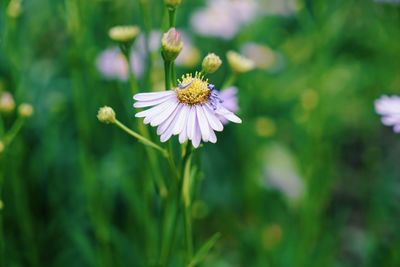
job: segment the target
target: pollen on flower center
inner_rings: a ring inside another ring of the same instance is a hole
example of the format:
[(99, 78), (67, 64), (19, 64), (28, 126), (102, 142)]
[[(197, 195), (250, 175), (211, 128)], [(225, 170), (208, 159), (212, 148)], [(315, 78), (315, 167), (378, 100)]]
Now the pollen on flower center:
[(204, 80), (200, 73), (196, 72), (195, 76), (193, 78), (192, 74), (187, 74), (183, 76), (181, 80), (178, 80), (179, 86), (175, 90), (177, 94), (177, 97), (180, 102), (184, 104), (193, 105), (206, 103), (209, 99), (211, 92), (208, 86), (208, 80)]

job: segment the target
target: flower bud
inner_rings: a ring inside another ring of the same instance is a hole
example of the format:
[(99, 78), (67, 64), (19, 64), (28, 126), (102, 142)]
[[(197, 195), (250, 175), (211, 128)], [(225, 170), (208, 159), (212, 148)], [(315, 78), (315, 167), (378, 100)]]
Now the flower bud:
[(164, 0), (165, 5), (169, 8), (170, 8), (174, 9), (180, 5), (181, 5), (182, 1), (183, 0)]
[(236, 52), (232, 51), (228, 51), (227, 54), (227, 59), (230, 66), (233, 71), (237, 73), (244, 73), (252, 70), (255, 66), (253, 61), (247, 58)]
[(101, 108), (100, 108), (98, 112), (97, 117), (99, 121), (107, 124), (112, 123), (114, 123), (116, 119), (116, 116), (114, 111), (111, 107), (105, 106)]
[(8, 92), (4, 92), (0, 94), (0, 113), (11, 113), (15, 108), (15, 103), (12, 95)]
[(162, 41), (162, 53), (164, 60), (169, 61), (174, 61), (181, 51), (183, 47), (183, 43), (181, 39), (181, 35), (175, 28), (171, 28), (168, 32), (163, 34)]
[(25, 103), (23, 103), (19, 105), (18, 110), (19, 115), (24, 118), (28, 118), (32, 116), (34, 112), (32, 105)]
[(8, 5), (7, 8), (7, 15), (12, 18), (18, 18), (21, 14), (22, 13), (21, 0), (11, 0)]
[(202, 65), (202, 70), (206, 73), (213, 73), (218, 70), (222, 63), (220, 57), (213, 53), (209, 53), (203, 60)]
[(114, 41), (122, 43), (126, 43), (133, 42), (136, 38), (139, 35), (140, 31), (139, 27), (135, 26), (128, 25), (126, 26), (116, 26), (111, 28), (108, 33), (110, 38)]

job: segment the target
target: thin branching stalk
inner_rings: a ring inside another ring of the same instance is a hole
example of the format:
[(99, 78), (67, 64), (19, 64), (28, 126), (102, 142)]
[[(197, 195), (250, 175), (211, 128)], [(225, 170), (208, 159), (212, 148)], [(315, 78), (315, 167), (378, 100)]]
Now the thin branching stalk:
[(141, 135), (130, 129), (119, 121), (117, 120), (115, 120), (114, 124), (118, 126), (121, 129), (147, 146), (151, 147), (159, 151), (163, 156), (167, 158), (169, 157), (169, 153), (164, 149), (158, 145), (146, 138)]

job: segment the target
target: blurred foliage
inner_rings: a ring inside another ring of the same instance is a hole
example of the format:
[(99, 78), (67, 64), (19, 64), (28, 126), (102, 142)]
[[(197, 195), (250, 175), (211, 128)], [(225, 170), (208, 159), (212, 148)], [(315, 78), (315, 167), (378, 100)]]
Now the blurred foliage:
[[(230, 49), (238, 50), (241, 45), (251, 41), (268, 46), (280, 54), (281, 67), (273, 71), (257, 70), (242, 76), (238, 79), (242, 125), (228, 128), (220, 135), (217, 145), (205, 145), (198, 154), (202, 174), (193, 207), (195, 242), (197, 247), (217, 231), (223, 235), (202, 266), (319, 266), (400, 266), (400, 138), (388, 128), (383, 127), (373, 109), (373, 100), (383, 94), (394, 94), (400, 91), (400, 6), (353, 0), (316, 1), (308, 0), (292, 16), (263, 16), (241, 29), (240, 34), (230, 41), (192, 35), (193, 42), (203, 54), (214, 52), (222, 56)], [(159, 245), (159, 230), (155, 222), (146, 221), (150, 209), (161, 212), (158, 201), (144, 201), (152, 187), (146, 180), (152, 170), (144, 164), (146, 157), (142, 147), (123, 133), (96, 121), (97, 108), (106, 104), (114, 107), (120, 120), (133, 125), (135, 121), (128, 85), (122, 82), (104, 80), (95, 68), (96, 55), (113, 44), (107, 37), (108, 28), (117, 24), (136, 24), (144, 28), (143, 13), (137, 0), (48, 0), (22, 1), (21, 13), (16, 19), (7, 15), (8, 0), (0, 1), (0, 87), (13, 93), (18, 103), (25, 101), (33, 103), (36, 112), (12, 146), (2, 154), (0, 171), (3, 176), (3, 206), (4, 252), (0, 255), (2, 266), (148, 266), (157, 256), (150, 253)], [(191, 12), (202, 5), (202, 1), (186, 1), (178, 11), (177, 26), (190, 33), (189, 21)], [(162, 1), (151, 0), (151, 28), (166, 30), (166, 16)], [(227, 64), (211, 78), (216, 85), (221, 85), (228, 72)], [(284, 193), (288, 186), (299, 186), (303, 188), (297, 197), (293, 198)], [(285, 180), (287, 184), (271, 186), (271, 178)], [(151, 86), (144, 81), (140, 81), (141, 88)], [(270, 164), (275, 166), (272, 178)], [(6, 125), (13, 118), (4, 118)], [(181, 68), (177, 72), (189, 71)]]

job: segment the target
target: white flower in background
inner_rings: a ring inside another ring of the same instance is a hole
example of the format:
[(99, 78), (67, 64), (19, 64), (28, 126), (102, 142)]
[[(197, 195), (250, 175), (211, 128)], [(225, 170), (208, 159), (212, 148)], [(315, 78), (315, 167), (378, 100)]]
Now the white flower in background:
[(173, 135), (179, 135), (179, 142), (183, 143), (187, 140), (191, 140), (194, 147), (197, 148), (202, 140), (206, 142), (216, 143), (217, 139), (214, 131), (223, 131), (223, 125), (218, 117), (220, 116), (235, 123), (241, 123), (241, 119), (222, 105), (218, 92), (213, 85), (208, 83), (198, 72), (194, 77), (190, 74), (186, 74), (179, 82), (179, 86), (175, 89), (166, 91), (136, 94), (133, 99), (137, 101), (134, 105), (135, 108), (139, 108), (152, 107), (144, 111), (139, 112), (135, 116), (140, 118), (143, 117), (145, 123), (157, 128), (157, 133), (160, 137), (161, 142), (165, 142)]
[[(161, 31), (155, 30), (154, 30), (149, 33), (149, 38), (148, 43), (150, 52), (155, 52), (159, 50), (161, 45), (161, 41), (162, 35)], [(142, 55), (146, 54), (146, 45), (145, 35), (141, 34), (135, 42), (134, 46), (134, 50)]]
[[(123, 55), (117, 47), (113, 47), (115, 48), (110, 48), (103, 51), (98, 57), (96, 61), (96, 65), (98, 70), (103, 74), (105, 78), (112, 80), (117, 80), (126, 81), (128, 78), (128, 70), (129, 72), (128, 64), (126, 60)], [(130, 57), (131, 57), (132, 67), (134, 74), (139, 78), (143, 73), (143, 60), (141, 56), (135, 52), (131, 52)]]
[(266, 150), (265, 163), (264, 174), (264, 182), (267, 188), (277, 190), (284, 194), (288, 199), (292, 201), (296, 201), (301, 198), (304, 193), (304, 184), (302, 179), (299, 174), (296, 164), (295, 158), (292, 154), (284, 145), (279, 144), (275, 144), (270, 146)]
[[(236, 113), (239, 109), (238, 101), (238, 97), (237, 95), (238, 91), (237, 87), (232, 86), (221, 91), (220, 90), (219, 97), (221, 101), (221, 105), (231, 112)], [(218, 116), (221, 121), (224, 124), (226, 124), (230, 121), (226, 119), (226, 118), (222, 116)]]
[(255, 0), (209, 0), (206, 7), (198, 10), (193, 15), (191, 19), (191, 24), (194, 30), (200, 35), (217, 37), (225, 39), (230, 39), (234, 37), (243, 25), (251, 21), (255, 17), (257, 10), (257, 6)]
[(382, 96), (382, 97), (376, 100), (375, 103), (375, 109), (378, 114), (382, 116), (381, 120), (384, 125), (389, 126), (393, 126), (393, 128), (396, 133), (400, 133), (400, 97), (398, 96)]
[(256, 67), (260, 69), (268, 70), (277, 68), (279, 64), (279, 54), (267, 46), (254, 43), (247, 43), (241, 47), (241, 52), (244, 56), (253, 61)]

